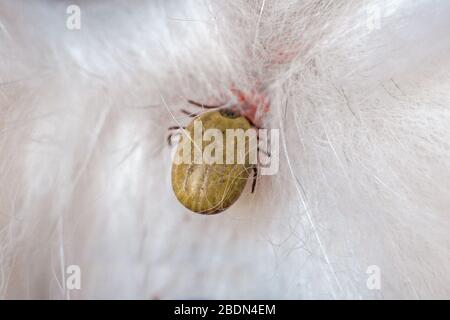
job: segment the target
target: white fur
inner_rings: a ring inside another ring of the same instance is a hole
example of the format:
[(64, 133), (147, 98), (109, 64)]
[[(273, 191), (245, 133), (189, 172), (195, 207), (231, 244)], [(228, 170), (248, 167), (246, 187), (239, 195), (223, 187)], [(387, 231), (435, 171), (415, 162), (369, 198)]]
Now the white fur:
[[(0, 298), (350, 298), (450, 298), (450, 74), (449, 1), (414, 0), (326, 1), (319, 0), (253, 1), (3, 1), (0, 5), (0, 285)], [(266, 127), (282, 129), (280, 174), (260, 177), (255, 196), (248, 190), (234, 206), (222, 214), (212, 217), (190, 214), (175, 200), (170, 183), (171, 150), (166, 144), (167, 126), (190, 121), (179, 112), (188, 98), (202, 102), (221, 102), (230, 98), (229, 86), (251, 91), (257, 81), (271, 100), (271, 110), (265, 121)], [(70, 290), (66, 287), (67, 265), (80, 265), (82, 272), (82, 290)], [(74, 3), (81, 7), (81, 31), (66, 29), (67, 6)], [(368, 290), (366, 270), (373, 264), (381, 270), (381, 290)], [(280, 60), (278, 54), (289, 56)]]

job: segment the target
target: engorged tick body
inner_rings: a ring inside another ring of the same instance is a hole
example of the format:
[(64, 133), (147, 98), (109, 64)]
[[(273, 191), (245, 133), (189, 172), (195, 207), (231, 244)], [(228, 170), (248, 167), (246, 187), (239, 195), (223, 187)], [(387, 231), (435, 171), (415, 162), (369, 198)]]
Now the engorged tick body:
[[(177, 198), (185, 207), (194, 212), (202, 214), (214, 214), (222, 212), (231, 206), (241, 195), (246, 185), (248, 179), (251, 172), (256, 169), (255, 165), (250, 164), (248, 155), (243, 163), (239, 163), (227, 164), (225, 160), (221, 163), (205, 164), (207, 163), (195, 164), (193, 160), (189, 163), (173, 163), (172, 168), (172, 187)], [(225, 158), (226, 134), (226, 129), (243, 129), (244, 131), (253, 127), (247, 118), (230, 109), (222, 109), (217, 111), (211, 111), (205, 112), (196, 117), (186, 128), (177, 149), (176, 156), (182, 157), (184, 144), (192, 144), (192, 153), (194, 153), (194, 121), (201, 121), (204, 130), (215, 128), (222, 132), (223, 148), (223, 154)], [(238, 154), (237, 145), (235, 144), (234, 154)], [(246, 141), (246, 151), (249, 145)]]

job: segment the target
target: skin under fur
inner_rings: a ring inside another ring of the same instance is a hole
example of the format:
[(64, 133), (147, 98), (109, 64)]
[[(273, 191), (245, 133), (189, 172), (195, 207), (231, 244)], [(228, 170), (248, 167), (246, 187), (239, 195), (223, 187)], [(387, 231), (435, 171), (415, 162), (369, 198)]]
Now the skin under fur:
[[(380, 299), (450, 298), (450, 37), (450, 1), (353, 0), (113, 1), (21, 1), (1, 1), (0, 11), (0, 297), (57, 299), (122, 298), (165, 299), (169, 298)], [(279, 174), (259, 177), (255, 195), (250, 193), (250, 184), (237, 203), (224, 213), (214, 216), (194, 215), (178, 204), (169, 182), (172, 150), (166, 143), (167, 127), (190, 121), (179, 109), (196, 110), (187, 104), (187, 98), (206, 103), (221, 103), (234, 97), (230, 87), (249, 93), (254, 89), (268, 97), (270, 109), (264, 118), (264, 127), (281, 129)], [(67, 28), (67, 6), (74, 4), (81, 9), (80, 30)], [(81, 272), (81, 289), (71, 290), (67, 285), (69, 265), (79, 265)], [(374, 269), (379, 276), (379, 288), (370, 285)]]

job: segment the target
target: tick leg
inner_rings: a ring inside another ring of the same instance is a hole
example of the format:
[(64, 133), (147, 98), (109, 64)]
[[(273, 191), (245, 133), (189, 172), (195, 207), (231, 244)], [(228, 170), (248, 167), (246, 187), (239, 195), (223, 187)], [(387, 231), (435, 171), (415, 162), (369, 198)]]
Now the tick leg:
[(185, 129), (185, 127), (179, 126), (172, 126), (167, 129), (170, 131), (172, 130)]
[(254, 166), (253, 169), (253, 177), (252, 188), (251, 193), (254, 193), (257, 179), (258, 171), (256, 166)]
[(269, 151), (263, 150), (258, 147), (257, 152), (260, 152), (264, 154), (265, 156), (270, 157), (271, 157), (271, 153)]
[(267, 157), (271, 157), (271, 155), (270, 151), (261, 149), (259, 145), (260, 139), (259, 135), (259, 131), (258, 129), (257, 140), (257, 151), (259, 155), (259, 151), (260, 152), (267, 156)]
[(179, 132), (176, 133), (170, 133), (167, 138), (167, 142), (169, 146), (172, 146), (172, 137), (175, 136), (182, 134)]
[(197, 106), (197, 107), (201, 107), (205, 109), (213, 109), (218, 108), (222, 106), (224, 106), (222, 105), (224, 104), (215, 106), (211, 105), (207, 105), (193, 101), (188, 99), (187, 101), (191, 104)]
[(167, 142), (169, 146), (172, 146), (172, 136), (173, 136), (171, 133), (169, 136), (168, 134), (167, 141)]
[(190, 112), (190, 111), (183, 109), (181, 109), (181, 112), (191, 117), (196, 117), (200, 114)]

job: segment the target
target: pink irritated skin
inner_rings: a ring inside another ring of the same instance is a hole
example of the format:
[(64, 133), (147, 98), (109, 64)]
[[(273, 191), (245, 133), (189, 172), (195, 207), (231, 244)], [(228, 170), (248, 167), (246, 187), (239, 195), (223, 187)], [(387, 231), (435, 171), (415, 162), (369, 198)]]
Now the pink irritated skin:
[(238, 112), (249, 120), (255, 127), (260, 128), (264, 117), (269, 111), (269, 101), (267, 97), (263, 92), (253, 89), (248, 93), (233, 87), (229, 90), (237, 97), (237, 105), (231, 110)]
[[(233, 111), (238, 112), (249, 120), (255, 127), (260, 128), (262, 127), (262, 123), (264, 118), (269, 111), (270, 107), (270, 102), (263, 90), (255, 88), (262, 88), (261, 82), (257, 81), (249, 93), (238, 89), (232, 84), (230, 90), (236, 97), (238, 102), (237, 105), (231, 108)], [(294, 44), (290, 50), (273, 50), (274, 53), (270, 61), (274, 64), (288, 64), (294, 59), (300, 50), (300, 46)], [(251, 54), (250, 50), (248, 54)]]

